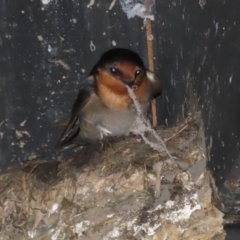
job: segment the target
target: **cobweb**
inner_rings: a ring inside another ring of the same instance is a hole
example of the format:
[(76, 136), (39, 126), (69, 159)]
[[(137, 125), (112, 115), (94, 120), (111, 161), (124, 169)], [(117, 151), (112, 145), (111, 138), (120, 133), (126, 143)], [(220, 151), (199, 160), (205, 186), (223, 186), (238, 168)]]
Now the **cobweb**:
[(148, 19), (147, 18), (153, 21), (154, 19), (153, 9), (155, 5), (155, 0), (119, 0), (120, 3), (123, 10), (126, 14), (128, 18), (128, 19), (138, 16), (144, 19)]
[[(126, 86), (128, 91), (129, 96), (131, 97), (133, 101), (133, 105), (136, 111), (137, 115), (136, 114), (136, 119), (131, 130), (131, 132), (135, 135), (140, 135), (146, 144), (148, 144), (150, 147), (159, 152), (166, 152), (170, 159), (177, 165), (178, 165), (168, 150), (163, 140), (162, 139), (152, 127), (150, 121), (146, 119), (142, 112), (140, 105), (133, 90), (128, 86)], [(154, 137), (156, 141), (157, 142), (153, 142), (148, 139), (144, 134), (148, 132), (151, 133)]]

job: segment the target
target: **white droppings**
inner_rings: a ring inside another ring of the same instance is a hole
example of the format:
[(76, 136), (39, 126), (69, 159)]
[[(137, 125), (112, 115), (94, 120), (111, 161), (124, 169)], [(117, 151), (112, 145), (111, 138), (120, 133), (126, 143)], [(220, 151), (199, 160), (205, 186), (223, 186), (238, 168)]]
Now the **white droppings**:
[(112, 9), (114, 6), (116, 2), (116, 0), (113, 0), (110, 5), (108, 9), (111, 10), (112, 10)]
[(23, 137), (24, 135), (30, 138), (31, 136), (28, 131), (23, 131), (15, 130), (15, 135), (17, 139), (19, 139)]
[(94, 44), (92, 40), (90, 42), (90, 49), (91, 51), (95, 51), (96, 50), (96, 46)]
[[(182, 221), (186, 221), (189, 219), (193, 212), (194, 212), (201, 209), (201, 205), (197, 202), (197, 194), (193, 194), (193, 195), (189, 200), (186, 196), (184, 200), (184, 205), (181, 209), (170, 212), (162, 215), (162, 218), (169, 220), (173, 223), (176, 223)], [(173, 203), (172, 203), (168, 205), (169, 207), (172, 206), (173, 208)]]
[(26, 143), (22, 141), (20, 141), (19, 146), (21, 148), (23, 148), (24, 147)]
[(89, 5), (88, 3), (87, 8), (90, 8), (94, 5), (95, 1), (96, 0), (90, 0)]
[(52, 214), (56, 212), (59, 206), (59, 204), (58, 203), (54, 203), (51, 208), (50, 210), (49, 208), (49, 214)]
[(116, 41), (113, 40), (112, 43), (113, 46), (116, 46), (117, 45)]
[(85, 231), (87, 230), (89, 225), (90, 225), (90, 221), (86, 220), (83, 221), (79, 223), (75, 224), (74, 230), (73, 230), (75, 234), (77, 234), (78, 237), (82, 236), (84, 232)]
[[(136, 234), (142, 231), (146, 233), (149, 236), (153, 236), (161, 225), (162, 222), (165, 222), (165, 220), (169, 221), (174, 224), (183, 221), (188, 221), (194, 211), (201, 209), (201, 205), (199, 203), (197, 199), (197, 194), (195, 192), (190, 198), (186, 196), (183, 202), (182, 207), (176, 202), (171, 200), (167, 201), (165, 205), (163, 205), (159, 204), (155, 209), (146, 211), (146, 213), (148, 213), (151, 218), (157, 217), (158, 221), (154, 223), (150, 221), (143, 223), (139, 225), (136, 224), (136, 219), (133, 219), (133, 221), (129, 221), (126, 225), (128, 230), (129, 230), (133, 229), (135, 233)], [(161, 210), (161, 214), (159, 216), (159, 210)]]
[(38, 35), (37, 37), (39, 41), (43, 41), (44, 40), (42, 36), (43, 35)]
[(144, 224), (140, 226), (134, 226), (134, 232), (138, 233), (139, 231), (143, 231), (149, 236), (153, 236), (156, 232), (156, 231), (161, 225), (161, 223), (155, 223), (153, 226), (149, 226), (149, 223), (145, 223), (147, 224)]
[(27, 232), (28, 237), (29, 237), (33, 239), (35, 238), (37, 231), (36, 230), (32, 230)]
[(202, 9), (204, 9), (204, 7), (206, 4), (206, 0), (199, 0), (199, 4)]
[(51, 52), (52, 50), (51, 45), (48, 45), (48, 52)]
[(217, 34), (219, 27), (219, 22), (215, 22), (215, 34)]
[(104, 240), (108, 240), (110, 238), (117, 238), (121, 236), (121, 233), (118, 227), (116, 227), (106, 235), (103, 239)]
[(49, 4), (50, 0), (42, 0), (42, 4), (46, 5)]
[(229, 83), (231, 84), (232, 83), (233, 75), (234, 74), (232, 74), (229, 79)]
[(17, 139), (19, 139), (23, 136), (21, 132), (17, 130), (15, 130), (15, 135)]
[(152, 35), (148, 35), (147, 38), (148, 41), (152, 41), (154, 38), (154, 36)]
[(27, 120), (25, 120), (21, 122), (20, 125), (22, 127), (24, 127), (26, 123)]
[(72, 22), (76, 24), (77, 23), (77, 19), (73, 18), (72, 21)]
[(170, 208), (174, 207), (175, 202), (170, 200), (166, 202), (165, 206), (166, 208)]

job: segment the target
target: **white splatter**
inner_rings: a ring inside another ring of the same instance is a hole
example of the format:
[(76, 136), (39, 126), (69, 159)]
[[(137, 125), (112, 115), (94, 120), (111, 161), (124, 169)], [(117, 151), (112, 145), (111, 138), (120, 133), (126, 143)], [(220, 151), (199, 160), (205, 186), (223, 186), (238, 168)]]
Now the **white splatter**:
[(111, 10), (114, 6), (116, 2), (116, 0), (113, 0), (110, 5), (108, 9)]
[(82, 236), (84, 231), (85, 231), (87, 230), (89, 225), (90, 225), (90, 221), (86, 220), (83, 221), (79, 223), (75, 224), (74, 233), (77, 234), (78, 237)]
[(51, 45), (48, 45), (48, 52), (51, 52), (52, 50), (52, 49)]
[(90, 0), (89, 5), (88, 3), (87, 8), (90, 8), (94, 5), (95, 1), (96, 0)]
[(46, 5), (50, 3), (50, 0), (42, 0), (42, 4)]
[(22, 127), (24, 127), (26, 123), (27, 120), (25, 120), (21, 122), (20, 125)]
[(134, 232), (136, 232), (136, 233), (142, 230), (149, 236), (153, 236), (156, 232), (156, 231), (161, 225), (161, 223), (156, 223), (152, 226), (148, 226), (151, 224), (147, 223), (145, 224), (144, 224), (140, 226), (134, 226)]
[(49, 214), (52, 214), (56, 212), (59, 206), (59, 204), (58, 203), (54, 203), (51, 208), (50, 210), (49, 208)]
[(90, 42), (90, 49), (91, 51), (95, 51), (96, 50), (96, 46), (94, 44), (92, 40)]
[(152, 41), (154, 38), (154, 36), (152, 35), (148, 35), (147, 38), (148, 41)]
[(219, 27), (219, 22), (215, 22), (215, 34), (217, 34)]
[(108, 240), (110, 238), (117, 238), (121, 236), (121, 233), (118, 227), (116, 227), (106, 235), (103, 239), (104, 240)]
[[(197, 202), (197, 194), (194, 194), (189, 200), (186, 196), (184, 200), (184, 205), (182, 209), (176, 210), (169, 213), (163, 214), (162, 217), (163, 218), (167, 220), (169, 220), (173, 223), (178, 223), (176, 222), (184, 221), (188, 220), (194, 211), (199, 210), (201, 209), (201, 205), (198, 203)], [(172, 200), (170, 204), (165, 203), (167, 204), (165, 205), (171, 208), (173, 207), (173, 205)], [(192, 206), (194, 202), (195, 202), (195, 206)], [(176, 205), (175, 203), (174, 205)]]
[(31, 230), (33, 231), (28, 231), (27, 235), (31, 238), (32, 238), (33, 240), (36, 235), (37, 231), (35, 230)]
[(43, 41), (44, 40), (42, 36), (43, 35), (38, 35), (37, 37), (39, 41)]

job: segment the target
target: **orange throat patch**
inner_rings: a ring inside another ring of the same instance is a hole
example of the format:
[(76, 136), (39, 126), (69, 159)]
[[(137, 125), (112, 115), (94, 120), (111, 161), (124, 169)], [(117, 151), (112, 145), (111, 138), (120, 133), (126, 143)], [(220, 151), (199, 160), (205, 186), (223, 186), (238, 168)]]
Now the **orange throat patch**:
[[(109, 73), (101, 69), (99, 69), (99, 74), (97, 77), (97, 88), (98, 94), (100, 98), (104, 103), (107, 106), (111, 108), (116, 109), (122, 110), (125, 109), (129, 109), (132, 103), (132, 100), (128, 93), (126, 86), (120, 81), (116, 79)], [(148, 101), (148, 83), (146, 78), (145, 77), (140, 83), (138, 87), (134, 92), (140, 104), (141, 104)]]

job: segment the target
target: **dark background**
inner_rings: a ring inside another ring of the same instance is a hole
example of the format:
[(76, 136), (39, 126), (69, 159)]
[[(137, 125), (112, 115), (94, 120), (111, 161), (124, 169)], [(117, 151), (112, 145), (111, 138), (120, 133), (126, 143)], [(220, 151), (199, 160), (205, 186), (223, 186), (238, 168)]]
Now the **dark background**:
[[(102, 53), (113, 46), (114, 40), (117, 47), (125, 47), (137, 51), (147, 64), (147, 46), (145, 29), (143, 21), (140, 17), (128, 19), (117, 0), (112, 10), (108, 10), (112, 1), (96, 1), (92, 8), (87, 8), (87, 2), (79, 0), (66, 1), (60, 0), (53, 0), (45, 6), (41, 1), (17, 0), (0, 1), (0, 157), (0, 169), (6, 169), (24, 161), (33, 156), (51, 152), (55, 145), (61, 133), (57, 128), (53, 128), (51, 124), (56, 120), (67, 117), (80, 85)], [(239, 210), (240, 186), (239, 168), (240, 164), (239, 146), (240, 124), (240, 85), (239, 81), (240, 71), (239, 63), (240, 59), (239, 0), (213, 0), (183, 0), (163, 1), (156, 1), (155, 10), (155, 19), (153, 23), (155, 66), (156, 73), (162, 78), (164, 88), (163, 95), (157, 100), (160, 125), (166, 122), (171, 125), (184, 118), (189, 108), (194, 104), (201, 109), (205, 127), (206, 141), (209, 157), (208, 167), (213, 171), (220, 197), (226, 206), (221, 210), (231, 214), (237, 214)], [(53, 62), (53, 60), (62, 60), (66, 65), (62, 66)], [(91, 52), (90, 45), (91, 41), (95, 46), (95, 50)]]

